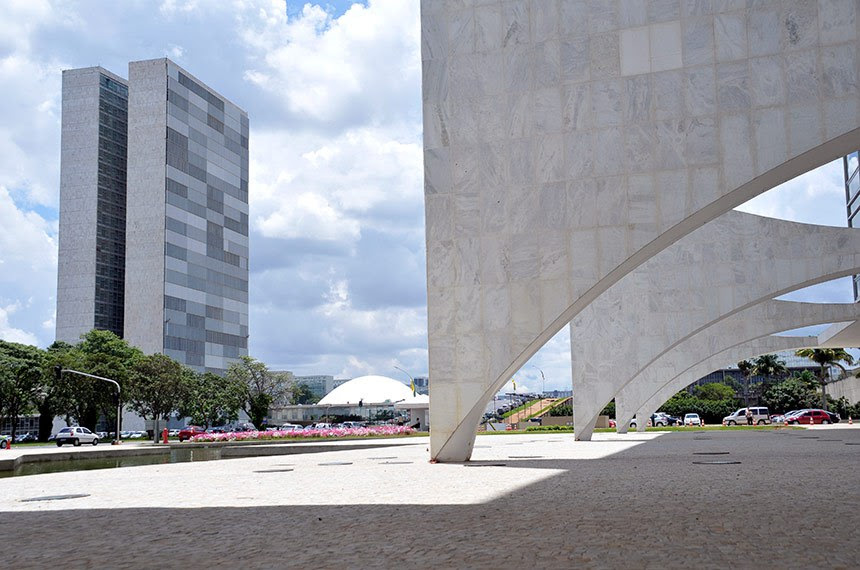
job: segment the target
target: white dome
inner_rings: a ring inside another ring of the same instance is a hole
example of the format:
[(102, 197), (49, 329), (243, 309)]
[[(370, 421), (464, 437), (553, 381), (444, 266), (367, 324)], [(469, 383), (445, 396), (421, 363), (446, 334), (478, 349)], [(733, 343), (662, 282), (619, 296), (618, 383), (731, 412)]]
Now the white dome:
[(357, 405), (361, 400), (365, 404), (371, 404), (392, 403), (412, 397), (412, 391), (407, 385), (388, 377), (372, 375), (368, 375), (351, 380), (334, 389), (321, 400), (317, 405), (332, 405), (336, 406)]

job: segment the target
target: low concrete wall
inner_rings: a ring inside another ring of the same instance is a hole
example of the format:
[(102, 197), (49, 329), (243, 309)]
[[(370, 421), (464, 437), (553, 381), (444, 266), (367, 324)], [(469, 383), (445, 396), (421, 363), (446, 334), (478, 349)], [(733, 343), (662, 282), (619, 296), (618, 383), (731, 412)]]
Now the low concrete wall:
[(573, 416), (544, 416), (541, 418), (542, 422), (541, 425), (546, 426), (566, 425), (573, 426)]
[(856, 378), (852, 376), (841, 380), (828, 384), (826, 390), (828, 395), (836, 399), (844, 397), (852, 404), (860, 402), (860, 378)]

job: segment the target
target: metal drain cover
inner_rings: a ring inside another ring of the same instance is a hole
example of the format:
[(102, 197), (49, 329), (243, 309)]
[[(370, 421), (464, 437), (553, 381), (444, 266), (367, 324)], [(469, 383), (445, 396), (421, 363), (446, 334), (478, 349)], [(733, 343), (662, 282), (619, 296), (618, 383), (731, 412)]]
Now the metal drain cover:
[(352, 462), (322, 462), (324, 463), (320, 463), (317, 465), (324, 466), (333, 466), (348, 465), (352, 465)]
[(544, 456), (534, 455), (512, 455), (508, 457), (511, 459), (533, 459), (544, 458)]
[(466, 467), (499, 467), (506, 466), (506, 464), (504, 463), (464, 463), (463, 465)]
[(719, 460), (712, 461), (694, 461), (691, 463), (698, 465), (722, 465), (741, 464), (741, 461)]
[(22, 498), (21, 502), (30, 502), (45, 501), (62, 500), (89, 497), (91, 494), (67, 494), (65, 495), (55, 495), (38, 497), (23, 499)]
[(730, 452), (724, 451), (716, 451), (712, 452), (695, 452), (692, 454), (697, 455), (726, 455), (730, 454)]
[(282, 468), (280, 469), (271, 469), (255, 470), (254, 473), (270, 473), (287, 472), (291, 472), (295, 470), (291, 468)]

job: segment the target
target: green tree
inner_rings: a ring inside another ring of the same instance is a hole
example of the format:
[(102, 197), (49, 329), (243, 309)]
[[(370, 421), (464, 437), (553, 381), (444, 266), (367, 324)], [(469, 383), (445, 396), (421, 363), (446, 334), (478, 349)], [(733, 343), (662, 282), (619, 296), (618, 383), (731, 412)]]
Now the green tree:
[(43, 390), (43, 380), (42, 369), (45, 357), (45, 351), (33, 346), (8, 342), (0, 340), (0, 426), (7, 418), (11, 423), (11, 436), (15, 438), (19, 416), (32, 412), (35, 408), (39, 395)]
[(743, 394), (745, 406), (749, 407), (750, 381), (751, 377), (755, 374), (755, 366), (753, 362), (749, 360), (741, 360), (737, 365), (744, 378), (744, 387)]
[(154, 439), (158, 438), (158, 420), (162, 419), (167, 420), (172, 413), (177, 410), (187, 397), (187, 393), (191, 388), (189, 380), (194, 372), (167, 356), (160, 353), (142, 357), (134, 363), (131, 372), (127, 400), (131, 408), (140, 415), (154, 420)]
[[(104, 377), (117, 381), (122, 388), (121, 404), (125, 402), (131, 372), (135, 364), (144, 355), (139, 349), (130, 345), (110, 331), (92, 330), (84, 335), (79, 343), (68, 349), (62, 347), (51, 355), (52, 364), (68, 369)], [(54, 394), (57, 413), (76, 420), (79, 424), (93, 430), (100, 416), (103, 415), (112, 426), (116, 422), (117, 404), (115, 387), (109, 383), (65, 372), (55, 383), (55, 390)]]
[(705, 400), (722, 400), (729, 399), (734, 400), (736, 396), (734, 388), (725, 384), (717, 382), (712, 382), (694, 387), (694, 393), (695, 397)]
[(234, 379), (224, 378), (209, 372), (201, 374), (191, 374), (187, 380), (187, 390), (184, 398), (179, 407), (180, 415), (189, 417), (192, 423), (206, 428), (237, 419), (239, 410), (243, 403), (246, 393), (246, 389), (244, 384)]
[(271, 404), (282, 405), (289, 403), (292, 387), (292, 379), (290, 374), (273, 374), (265, 364), (249, 356), (243, 356), (238, 362), (234, 362), (228, 367), (225, 378), (238, 382), (245, 386), (245, 395), (242, 407), (257, 428), (262, 428)]
[(766, 354), (760, 356), (753, 360), (754, 367), (753, 374), (764, 378), (761, 384), (757, 386), (756, 392), (760, 396), (769, 388), (772, 382), (788, 375), (789, 371), (784, 361), (778, 359), (775, 354)]
[(814, 407), (816, 402), (816, 396), (814, 384), (810, 384), (808, 380), (799, 376), (794, 376), (771, 386), (764, 392), (763, 397), (764, 401), (772, 412), (787, 412), (793, 410)]
[(789, 373), (784, 361), (778, 359), (777, 355), (773, 354), (766, 354), (758, 357), (753, 361), (754, 369), (754, 374), (764, 377), (766, 379), (777, 379), (785, 376)]
[(853, 357), (842, 348), (820, 349), (805, 348), (796, 351), (795, 354), (801, 357), (808, 358), (819, 365), (819, 380), (821, 391), (821, 408), (827, 410), (827, 404), (826, 385), (828, 377), (828, 367), (833, 366), (838, 366), (844, 373), (848, 373), (842, 361), (851, 366), (854, 362)]

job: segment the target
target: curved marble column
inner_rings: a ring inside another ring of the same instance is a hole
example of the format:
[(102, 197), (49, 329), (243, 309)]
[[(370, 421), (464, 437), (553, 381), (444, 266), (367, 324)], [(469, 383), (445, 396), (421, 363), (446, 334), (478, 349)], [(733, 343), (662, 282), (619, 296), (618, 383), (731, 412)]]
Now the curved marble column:
[[(815, 337), (768, 336), (743, 343), (716, 354), (711, 354), (695, 368), (702, 368), (714, 365), (701, 376), (693, 378), (691, 373), (683, 372), (662, 386), (658, 392), (643, 402), (634, 401), (623, 390), (615, 397), (616, 409), (617, 433), (622, 434), (627, 433), (633, 417), (649, 418), (666, 401), (679, 391), (685, 388), (706, 374), (727, 364), (750, 358), (782, 351), (811, 347), (816, 343)], [(664, 399), (663, 394), (675, 389)], [(688, 382), (683, 386), (673, 388), (683, 382)], [(637, 431), (641, 431), (637, 425)]]
[[(719, 354), (730, 348), (753, 343), (752, 348), (768, 343), (774, 344), (781, 341), (769, 339), (791, 339), (795, 337), (773, 337), (767, 336), (787, 330), (809, 326), (854, 320), (860, 317), (860, 304), (824, 304), (771, 300), (738, 312), (687, 338), (656, 359), (633, 378), (616, 395), (616, 417), (620, 425), (626, 425), (636, 412), (655, 394), (674, 389), (668, 396), (687, 386), (677, 386), (678, 382), (690, 377), (685, 371), (715, 354)], [(806, 338), (804, 346), (817, 346), (817, 338)]]
[(856, 10), (840, 12), (826, 2), (785, 1), (747, 10), (744, 3), (688, 2), (529, 1), (479, 2), (421, 0), (429, 361), (431, 381), (431, 457), (442, 462), (469, 459), (475, 432), (484, 404), (543, 344), (615, 282), (685, 235), (765, 190), (856, 149), (860, 124)]
[[(686, 340), (736, 314), (787, 292), (855, 273), (860, 269), (860, 238), (860, 233), (850, 228), (836, 228), (786, 222), (732, 211), (709, 223), (666, 249), (610, 288), (571, 322), (571, 346), (573, 377), (575, 439), (589, 439), (598, 413), (617, 393), (659, 358)], [(785, 318), (783, 328), (751, 336), (747, 339), (800, 326)], [(721, 335), (733, 335), (733, 328), (724, 326), (716, 330), (726, 330)], [(743, 317), (729, 322), (743, 323)]]

